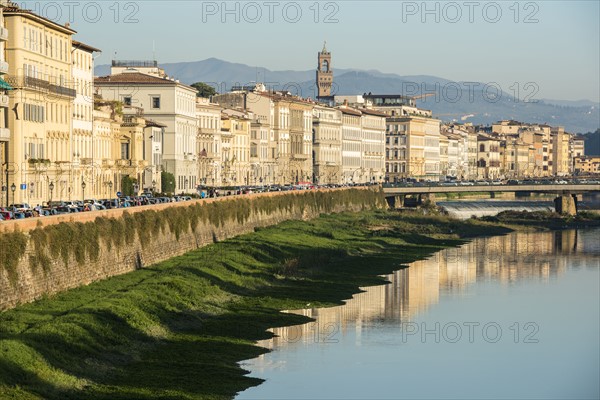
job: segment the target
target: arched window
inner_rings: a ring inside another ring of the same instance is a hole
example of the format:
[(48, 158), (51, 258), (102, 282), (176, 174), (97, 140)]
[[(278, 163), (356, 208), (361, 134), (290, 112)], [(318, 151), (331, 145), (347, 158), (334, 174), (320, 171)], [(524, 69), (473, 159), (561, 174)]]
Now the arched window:
[(486, 166), (486, 161), (484, 159), (480, 159), (478, 162), (478, 167), (483, 168), (487, 167)]
[(480, 144), (480, 150), (478, 151), (483, 152), (485, 151), (485, 146), (484, 144)]
[(323, 60), (322, 64), (321, 71), (329, 72), (329, 61), (327, 60)]

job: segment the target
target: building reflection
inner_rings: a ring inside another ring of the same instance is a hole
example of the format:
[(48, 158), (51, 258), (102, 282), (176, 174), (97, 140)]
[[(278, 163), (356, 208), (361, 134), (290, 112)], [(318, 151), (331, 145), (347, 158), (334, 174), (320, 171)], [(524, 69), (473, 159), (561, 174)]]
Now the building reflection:
[[(600, 268), (599, 230), (583, 231), (568, 230), (552, 232), (513, 233), (508, 235), (476, 239), (466, 245), (441, 251), (427, 259), (412, 263), (409, 268), (398, 271), (387, 277), (391, 284), (366, 288), (343, 305), (329, 308), (296, 310), (292, 312), (317, 319), (315, 322), (297, 326), (278, 328), (271, 330), (277, 336), (270, 340), (260, 341), (259, 345), (269, 348), (299, 344), (324, 344), (333, 343), (350, 329), (354, 330), (359, 341), (362, 329), (367, 325), (407, 322), (437, 303), (442, 295), (460, 295), (466, 292), (469, 286), (477, 282), (489, 282), (496, 281), (509, 285), (526, 280), (548, 282), (565, 272), (568, 268)], [(569, 257), (557, 257), (557, 255), (569, 255)]]

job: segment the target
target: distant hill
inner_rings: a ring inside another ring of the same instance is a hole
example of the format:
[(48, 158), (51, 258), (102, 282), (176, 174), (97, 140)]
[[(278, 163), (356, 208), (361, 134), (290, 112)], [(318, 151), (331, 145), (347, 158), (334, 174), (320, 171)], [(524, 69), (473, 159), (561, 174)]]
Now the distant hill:
[[(489, 124), (504, 119), (513, 119), (528, 122), (564, 126), (566, 130), (573, 133), (594, 131), (600, 127), (600, 104), (584, 100), (580, 101), (542, 100), (526, 103), (515, 100), (509, 93), (501, 92), (494, 98), (490, 96), (494, 91), (483, 92), (484, 84), (479, 84), (470, 94), (468, 85), (462, 82), (453, 82), (443, 78), (425, 75), (413, 76), (404, 76), (372, 70), (334, 69), (334, 90), (336, 94), (347, 95), (368, 93), (413, 95), (432, 92), (436, 94), (418, 101), (420, 107), (429, 109), (439, 118), (445, 121), (453, 121), (472, 122), (478, 124)], [(226, 92), (234, 85), (250, 85), (257, 81), (266, 83), (269, 88), (280, 90), (284, 89), (307, 98), (316, 98), (315, 81), (315, 70), (301, 71), (274, 71), (261, 67), (250, 66), (238, 63), (232, 63), (214, 58), (210, 58), (202, 61), (161, 64), (167, 74), (176, 78), (187, 84), (202, 81), (214, 86), (218, 92)], [(110, 65), (101, 65), (96, 67), (95, 74), (101, 76), (110, 74)]]
[(586, 134), (585, 149), (585, 154), (587, 155), (600, 156), (600, 129), (597, 129), (595, 132)]

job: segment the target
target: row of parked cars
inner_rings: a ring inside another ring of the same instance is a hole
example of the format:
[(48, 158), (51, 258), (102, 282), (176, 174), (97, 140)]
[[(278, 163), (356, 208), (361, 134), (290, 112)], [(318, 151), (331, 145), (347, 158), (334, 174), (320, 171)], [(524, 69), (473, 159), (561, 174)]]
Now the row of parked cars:
[(124, 208), (155, 204), (179, 202), (192, 200), (192, 196), (153, 197), (149, 195), (143, 196), (128, 196), (110, 199), (87, 199), (83, 201), (56, 201), (46, 202), (41, 205), (32, 206), (26, 203), (17, 204), (13, 204), (7, 207), (0, 207), (0, 221), (7, 220), (30, 218), (64, 214), (94, 211), (119, 208)]
[[(0, 221), (57, 215), (120, 208), (124, 208), (165, 203), (172, 203), (192, 200), (193, 196), (185, 196), (155, 197), (149, 193), (139, 196), (127, 196), (109, 199), (87, 199), (83, 201), (53, 201), (34, 206), (25, 203), (19, 204), (13, 204), (8, 207), (0, 207)], [(301, 182), (297, 184), (283, 185), (243, 186), (219, 188), (200, 187), (198, 191), (198, 197), (202, 198), (211, 197), (219, 197), (255, 193), (300, 190), (312, 190), (322, 188), (334, 188), (350, 186), (363, 186), (369, 184), (348, 184), (344, 185), (326, 184), (316, 185), (309, 182)]]

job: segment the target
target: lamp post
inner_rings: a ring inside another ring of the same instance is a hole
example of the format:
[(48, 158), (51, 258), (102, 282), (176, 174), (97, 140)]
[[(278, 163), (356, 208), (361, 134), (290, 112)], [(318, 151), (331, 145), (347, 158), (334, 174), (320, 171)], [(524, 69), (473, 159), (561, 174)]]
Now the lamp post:
[(155, 194), (156, 182), (154, 179), (152, 182), (152, 192), (153, 196)]
[(12, 196), (13, 200), (12, 204), (14, 205), (15, 201), (15, 194), (16, 186), (14, 182), (11, 185)]
[(50, 192), (50, 196), (49, 203), (52, 202), (52, 195), (54, 188), (55, 187), (53, 182), (50, 182), (49, 187)]
[(82, 180), (81, 186), (82, 188), (82, 200), (85, 204), (85, 191), (86, 185), (85, 181)]
[(3, 186), (3, 190), (7, 191), (6, 192), (6, 206), (8, 206), (9, 200), (8, 188), (9, 172), (9, 167), (8, 162), (2, 164), (5, 168), (5, 183)]
[(108, 182), (109, 190), (109, 197), (112, 197), (112, 190), (113, 182), (111, 181)]

